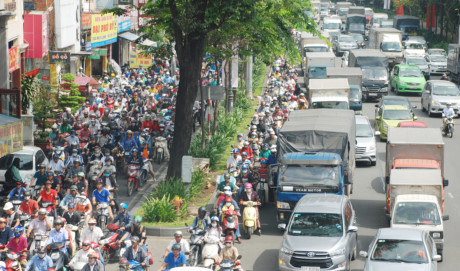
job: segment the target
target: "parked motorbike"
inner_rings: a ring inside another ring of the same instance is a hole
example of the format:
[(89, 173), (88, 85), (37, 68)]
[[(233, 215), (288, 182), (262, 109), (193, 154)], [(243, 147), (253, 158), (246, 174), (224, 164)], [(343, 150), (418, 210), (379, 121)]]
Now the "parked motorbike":
[(242, 205), (244, 206), (243, 215), (243, 227), (245, 232), (248, 239), (250, 239), (253, 233), (257, 226), (257, 216), (256, 207), (259, 203), (258, 202), (250, 201), (243, 201)]
[(54, 267), (56, 271), (61, 271), (66, 270), (66, 265), (67, 267), (70, 261), (70, 260), (67, 254), (66, 254), (59, 249), (61, 249), (65, 247), (65, 243), (61, 242), (55, 242), (50, 244), (46, 247), (48, 251), (48, 254), (51, 258), (53, 262), (53, 267)]
[[(196, 266), (199, 264), (201, 257), (201, 253), (203, 245), (203, 241), (202, 239), (206, 231), (202, 229), (190, 227), (190, 231), (191, 235), (190, 240), (190, 251), (188, 265), (191, 266)], [(188, 226), (187, 223), (186, 226)]]
[(216, 266), (216, 260), (219, 254), (219, 248), (220, 238), (214, 236), (210, 236), (205, 239), (205, 244), (202, 251), (202, 265), (206, 268), (208, 268), (212, 270), (215, 270)]
[(131, 196), (134, 189), (137, 191), (139, 186), (140, 171), (138, 165), (130, 164), (132, 165), (128, 165), (127, 175), (128, 179), (128, 188), (127, 190), (128, 196)]

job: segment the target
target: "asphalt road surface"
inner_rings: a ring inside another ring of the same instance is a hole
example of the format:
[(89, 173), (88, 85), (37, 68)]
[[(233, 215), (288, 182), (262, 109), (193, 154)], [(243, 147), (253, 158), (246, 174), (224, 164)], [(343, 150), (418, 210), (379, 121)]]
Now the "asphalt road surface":
[[(384, 181), (383, 177), (384, 173), (385, 144), (377, 139), (378, 162), (376, 166), (358, 165), (355, 174), (354, 190), (351, 199), (357, 215), (358, 229), (358, 250), (367, 250), (370, 242), (376, 233), (377, 229), (388, 225), (384, 212), (385, 197), (383, 187)], [(454, 133), (453, 139), (444, 137), (445, 147), (445, 167), (446, 177), (450, 182), (446, 190), (445, 214), (450, 215), (450, 220), (445, 222), (445, 234), (444, 261), (438, 264), (438, 270), (443, 271), (459, 270), (455, 259), (458, 247), (458, 241), (460, 234), (455, 233), (455, 225), (460, 222), (460, 209), (455, 208), (460, 196), (460, 185), (455, 177), (460, 176), (460, 169), (457, 154), (460, 154), (460, 133)], [(242, 257), (242, 267), (247, 271), (255, 271), (278, 270), (278, 251), (280, 247), (283, 233), (277, 229), (275, 206), (266, 206), (260, 211), (262, 227), (262, 236), (255, 236), (250, 240), (243, 239), (243, 243), (236, 245)], [(167, 244), (173, 237), (169, 238), (149, 237), (148, 242), (149, 250), (153, 252), (155, 263), (149, 270), (157, 271), (161, 263), (161, 257)], [(416, 96), (407, 96), (413, 105), (418, 106), (414, 111), (419, 121), (423, 121), (431, 128), (440, 127), (442, 122), (440, 116), (429, 118), (426, 112), (421, 112), (420, 97)], [(373, 126), (375, 102), (368, 102), (363, 105), (363, 114), (369, 117)], [(352, 264), (352, 270), (363, 270), (364, 264), (364, 259), (358, 256)], [(110, 264), (107, 270), (116, 270), (118, 264)], [(432, 79), (438, 79), (438, 76), (432, 76)]]

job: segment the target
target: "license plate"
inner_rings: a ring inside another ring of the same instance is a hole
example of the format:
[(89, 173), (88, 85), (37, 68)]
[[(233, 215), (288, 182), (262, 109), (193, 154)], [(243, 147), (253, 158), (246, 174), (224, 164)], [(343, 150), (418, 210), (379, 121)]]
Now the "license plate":
[(301, 271), (320, 271), (320, 267), (314, 267), (302, 266), (301, 269)]
[(371, 92), (367, 95), (372, 96), (377, 96), (377, 93), (373, 93)]

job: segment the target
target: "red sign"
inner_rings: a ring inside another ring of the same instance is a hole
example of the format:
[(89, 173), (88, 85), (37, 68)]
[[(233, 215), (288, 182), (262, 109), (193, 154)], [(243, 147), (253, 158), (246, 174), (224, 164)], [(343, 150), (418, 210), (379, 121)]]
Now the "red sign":
[(44, 75), (43, 74), (41, 79), (44, 80), (49, 81), (50, 78), (48, 77), (50, 76)]
[(48, 24), (49, 16), (48, 12), (40, 11), (35, 11), (34, 13), (28, 14), (24, 14), (24, 37), (25, 43), (29, 43), (29, 47), (27, 48), (25, 56), (28, 58), (42, 58), (47, 55), (49, 47)]
[(18, 46), (15, 46), (9, 49), (9, 71), (10, 73), (18, 69), (19, 69), (19, 59), (20, 57), (19, 53)]
[(82, 29), (90, 29), (91, 27), (91, 15), (93, 14), (88, 13), (84, 13), (82, 14), (81, 25)]

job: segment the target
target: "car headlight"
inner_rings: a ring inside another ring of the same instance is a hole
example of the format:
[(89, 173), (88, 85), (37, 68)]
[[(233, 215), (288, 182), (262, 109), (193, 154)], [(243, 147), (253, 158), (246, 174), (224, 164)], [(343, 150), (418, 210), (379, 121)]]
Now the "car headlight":
[(438, 101), (432, 100), (432, 104), (436, 106), (441, 106), (441, 105)]
[(336, 256), (340, 256), (345, 254), (345, 248), (341, 248), (331, 252), (330, 255), (331, 257)]
[(292, 255), (293, 253), (293, 251), (283, 246), (282, 248), (281, 246), (280, 252), (287, 255)]
[(384, 85), (389, 85), (389, 80), (388, 80), (384, 82)]
[(386, 87), (383, 88), (382, 87), (380, 91), (383, 92), (387, 92), (388, 90), (388, 88)]
[(290, 209), (290, 207), (289, 203), (285, 202), (281, 202), (277, 201), (277, 208), (280, 209)]
[(436, 239), (440, 239), (443, 238), (443, 232), (430, 232), (430, 233), (432, 237), (432, 238)]
[(368, 151), (375, 151), (376, 149), (375, 145), (372, 145), (368, 147)]

